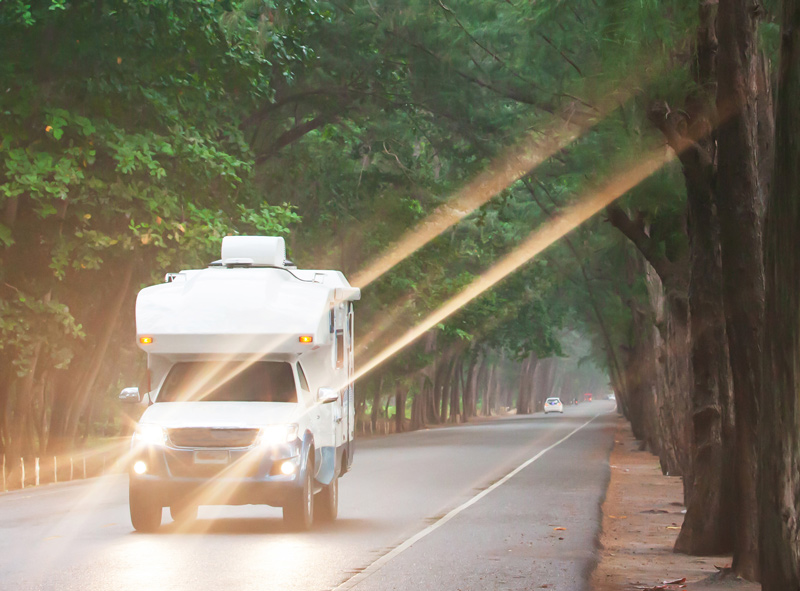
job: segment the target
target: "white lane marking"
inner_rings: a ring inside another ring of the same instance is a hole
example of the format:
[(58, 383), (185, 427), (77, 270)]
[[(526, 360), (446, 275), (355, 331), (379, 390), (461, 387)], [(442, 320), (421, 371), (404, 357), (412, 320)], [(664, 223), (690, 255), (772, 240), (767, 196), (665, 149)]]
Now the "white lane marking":
[(564, 437), (541, 451), (521, 464), (502, 478), (461, 505), (452, 510), (440, 519), (419, 532), (386, 554), (380, 557), (363, 570), (332, 589), (332, 591), (345, 591), (353, 588), (380, 569), (388, 562), (440, 527), (499, 487), (540, 458), (546, 453), (567, 440), (598, 417), (608, 413), (599, 413), (572, 431)]

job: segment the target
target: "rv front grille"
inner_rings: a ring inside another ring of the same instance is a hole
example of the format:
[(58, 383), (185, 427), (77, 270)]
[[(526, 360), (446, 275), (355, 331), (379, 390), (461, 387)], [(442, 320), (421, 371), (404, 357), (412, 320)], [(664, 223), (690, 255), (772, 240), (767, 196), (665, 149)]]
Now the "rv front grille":
[(191, 448), (241, 448), (253, 445), (259, 433), (259, 429), (231, 428), (177, 428), (168, 430), (169, 441), (176, 447)]

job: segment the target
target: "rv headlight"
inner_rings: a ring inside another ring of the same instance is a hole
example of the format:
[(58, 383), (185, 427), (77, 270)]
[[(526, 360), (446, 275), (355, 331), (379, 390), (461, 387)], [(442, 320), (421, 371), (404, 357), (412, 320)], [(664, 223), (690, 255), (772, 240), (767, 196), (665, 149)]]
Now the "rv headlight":
[(161, 426), (150, 424), (138, 424), (134, 436), (134, 440), (141, 444), (158, 446), (166, 444), (166, 438), (164, 430)]
[(284, 425), (274, 425), (261, 428), (259, 438), (259, 443), (266, 446), (284, 443), (289, 443), (297, 439), (298, 435), (299, 429), (297, 424), (288, 424)]

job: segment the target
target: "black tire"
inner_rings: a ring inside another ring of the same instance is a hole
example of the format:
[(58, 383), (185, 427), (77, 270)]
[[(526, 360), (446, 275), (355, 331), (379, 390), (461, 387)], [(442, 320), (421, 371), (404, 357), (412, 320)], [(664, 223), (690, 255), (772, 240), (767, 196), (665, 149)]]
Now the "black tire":
[(190, 502), (181, 502), (169, 506), (170, 517), (176, 522), (180, 524), (185, 524), (193, 521), (197, 519), (198, 509), (198, 505)]
[(287, 501), (283, 507), (283, 519), (290, 529), (296, 531), (306, 531), (310, 529), (313, 523), (314, 511), (314, 498), (312, 478), (313, 464), (308, 460), (306, 469), (303, 475), (303, 486), (293, 494)]
[(314, 508), (315, 510), (315, 518), (318, 518), (320, 521), (329, 522), (336, 520), (338, 513), (338, 477), (335, 477), (330, 484), (326, 486), (316, 495)]
[(162, 508), (160, 502), (155, 499), (141, 486), (130, 483), (129, 488), (129, 503), (131, 522), (135, 531), (148, 533), (156, 531), (161, 526)]

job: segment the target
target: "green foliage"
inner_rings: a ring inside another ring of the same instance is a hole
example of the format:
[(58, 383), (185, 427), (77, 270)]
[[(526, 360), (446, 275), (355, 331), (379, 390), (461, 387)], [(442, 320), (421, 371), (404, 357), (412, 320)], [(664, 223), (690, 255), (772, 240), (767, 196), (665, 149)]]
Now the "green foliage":
[(49, 358), (49, 365), (57, 369), (64, 369), (73, 358), (72, 342), (76, 339), (82, 339), (86, 336), (81, 325), (76, 323), (67, 306), (54, 301), (43, 300), (15, 291), (16, 297), (0, 298), (0, 353), (12, 353), (11, 363), (17, 375), (22, 376), (29, 373), (31, 361), (37, 353), (40, 358)]
[[(581, 194), (633, 160), (655, 140), (644, 117), (648, 101), (683, 96), (691, 83), (687, 59), (697, 7), (673, 0), (488, 3), (482, 0), (447, 2), (272, 0), (109, 0), (99, 4), (41, 0), (0, 0), (0, 212), (0, 282), (8, 286), (0, 291), (1, 362), (24, 374), (39, 355), (38, 370), (85, 367), (102, 326), (103, 308), (130, 265), (134, 273), (124, 320), (128, 323), (134, 287), (160, 279), (165, 271), (204, 265), (217, 257), (221, 237), (231, 233), (286, 235), (293, 259), (301, 266), (339, 268), (349, 275), (365, 266), (452, 197), (518, 140), (542, 133), (564, 119), (586, 122), (590, 129), (521, 182), (517, 182), (365, 288), (358, 319), (371, 356), (465, 288)], [(379, 369), (416, 387), (416, 376), (455, 344), (473, 356), (478, 349), (509, 359), (574, 353), (561, 341), (575, 330), (588, 336), (597, 365), (608, 364), (609, 343), (602, 337), (596, 310), (602, 310), (615, 348), (630, 343), (631, 303), (647, 297), (640, 279), (628, 280), (631, 249), (608, 225), (596, 218), (569, 236), (573, 247), (560, 243), (439, 324), (433, 353), (419, 341)], [(687, 247), (679, 231), (683, 201), (679, 171), (671, 167), (634, 189), (623, 204), (641, 211), (667, 257), (678, 259)]]
[[(105, 2), (100, 9), (86, 4), (4, 2), (0, 7), (0, 34), (5, 40), (0, 67), (3, 88), (2, 103), (0, 198), (9, 213), (0, 230), (3, 281), (26, 293), (26, 306), (4, 298), (5, 353), (23, 372), (37, 354), (36, 343), (51, 341), (30, 336), (53, 334), (40, 328), (55, 323), (61, 327), (56, 367), (64, 367), (82, 345), (70, 351), (70, 341), (85, 335), (78, 329), (89, 309), (77, 297), (85, 283), (101, 282), (129, 259), (143, 263), (137, 273), (148, 282), (173, 266), (203, 265), (216, 256), (222, 236), (236, 232), (280, 234), (300, 219), (291, 207), (265, 202), (255, 182), (253, 154), (239, 127), (242, 114), (270, 95), (269, 80), (259, 74), (266, 53), (240, 31), (226, 37), (220, 22), (229, 13), (217, 2), (178, 1)], [(281, 49), (283, 60), (301, 59), (302, 47)], [(69, 308), (55, 304), (57, 298), (72, 301)]]

